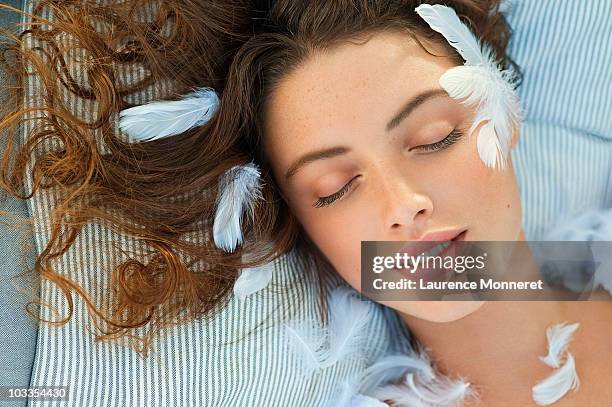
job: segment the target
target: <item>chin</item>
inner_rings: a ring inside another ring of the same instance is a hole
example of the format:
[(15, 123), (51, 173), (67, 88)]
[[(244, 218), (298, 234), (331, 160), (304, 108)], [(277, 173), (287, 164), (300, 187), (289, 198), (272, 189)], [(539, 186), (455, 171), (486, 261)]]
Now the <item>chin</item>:
[(383, 303), (401, 313), (430, 322), (445, 323), (456, 321), (465, 317), (477, 311), (485, 302), (483, 301), (389, 301)]

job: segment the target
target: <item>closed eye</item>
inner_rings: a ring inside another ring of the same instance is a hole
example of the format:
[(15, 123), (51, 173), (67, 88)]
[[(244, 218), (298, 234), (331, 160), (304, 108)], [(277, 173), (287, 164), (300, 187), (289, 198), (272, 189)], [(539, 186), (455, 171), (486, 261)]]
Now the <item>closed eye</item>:
[(439, 141), (434, 143), (416, 146), (409, 149), (409, 151), (415, 150), (427, 152), (430, 152), (444, 149), (455, 143), (457, 141), (464, 136), (463, 132), (457, 129), (453, 129), (445, 138)]
[(355, 180), (362, 175), (358, 175), (353, 178), (338, 191), (331, 195), (323, 197), (318, 198), (318, 199), (313, 206), (317, 208), (327, 206), (339, 199), (347, 192)]

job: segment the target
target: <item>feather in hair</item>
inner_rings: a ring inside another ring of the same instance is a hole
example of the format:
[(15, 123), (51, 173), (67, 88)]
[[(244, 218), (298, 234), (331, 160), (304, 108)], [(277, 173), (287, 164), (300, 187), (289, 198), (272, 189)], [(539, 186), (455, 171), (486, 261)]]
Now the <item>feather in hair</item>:
[(119, 125), (122, 131), (126, 133), (133, 141), (145, 141), (158, 139), (182, 133), (196, 126), (200, 126), (208, 122), (219, 106), (219, 99), (216, 92), (211, 88), (200, 88), (178, 100), (157, 101), (126, 109), (121, 111)]
[(253, 219), (255, 201), (262, 198), (261, 192), (260, 173), (257, 164), (251, 163), (232, 167), (221, 176), (219, 182), (219, 193), (217, 199), (215, 216), (213, 226), (213, 236), (216, 246), (228, 252), (233, 252), (238, 244), (242, 243), (243, 239), (241, 227), (243, 213), (247, 212)]
[(489, 126), (480, 130), (478, 143), (478, 150), (480, 158), (488, 167), (504, 169), (506, 165), (506, 160), (512, 144), (513, 131), (520, 124), (520, 103), (514, 89), (515, 74), (508, 70), (501, 71), (495, 61), (494, 54), (489, 46), (481, 43), (459, 18), (453, 9), (447, 6), (422, 4), (414, 10), (424, 19), (431, 28), (441, 34), (459, 53), (465, 61), (465, 65), (452, 68), (445, 72), (439, 80), (440, 85), (452, 98), (460, 100), (468, 106), (477, 106), (476, 117), (469, 131), (470, 136), (482, 122), (490, 122)]
[(341, 286), (332, 290), (329, 301), (330, 317), (329, 327), (323, 328), (318, 327), (315, 321), (291, 321), (285, 325), (285, 332), (289, 345), (298, 355), (299, 364), (305, 376), (309, 376), (313, 371), (329, 367), (358, 350), (364, 339), (365, 327), (369, 321), (372, 313), (372, 304), (368, 301), (363, 301), (356, 297), (355, 291), (347, 287)]

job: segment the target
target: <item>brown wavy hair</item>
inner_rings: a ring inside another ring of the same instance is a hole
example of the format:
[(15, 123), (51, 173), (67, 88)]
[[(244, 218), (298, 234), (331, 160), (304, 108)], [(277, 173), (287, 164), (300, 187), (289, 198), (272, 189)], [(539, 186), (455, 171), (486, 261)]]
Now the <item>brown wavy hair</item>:
[[(448, 47), (448, 56), (462, 64), (460, 56), (413, 11), (421, 0), (250, 1), (142, 0), (42, 0), (35, 5), (19, 35), (6, 42), (3, 61), (13, 71), (13, 102), (0, 118), (0, 130), (8, 142), (0, 171), (1, 187), (17, 198), (30, 199), (37, 190), (54, 189), (60, 198), (52, 212), (50, 239), (36, 260), (33, 272), (57, 285), (68, 300), (69, 315), (58, 323), (66, 323), (73, 313), (73, 295), (81, 296), (98, 328), (97, 341), (129, 336), (140, 340), (138, 351), (147, 352), (154, 334), (164, 327), (213, 314), (226, 301), (240, 269), (267, 263), (282, 254), (294, 252), (308, 274), (315, 275), (320, 283), (323, 306), (325, 288), (334, 281), (331, 265), (314, 245), (290, 211), (271, 174), (261, 142), (266, 98), (287, 73), (313, 54), (350, 40), (365, 39), (379, 31), (402, 31), (418, 40), (434, 40)], [(141, 143), (129, 143), (117, 129), (117, 112), (131, 106), (135, 96), (158, 83), (160, 98), (174, 98), (199, 86), (212, 86), (221, 97), (219, 110), (206, 125), (174, 137)], [(136, 239), (146, 251), (102, 272), (110, 274), (108, 290), (114, 301), (103, 306), (77, 282), (54, 270), (56, 265), (88, 223), (98, 223)], [(196, 232), (211, 237), (218, 177), (232, 166), (253, 160), (261, 167), (264, 199), (255, 206), (255, 222), (244, 220), (245, 243), (233, 253), (220, 252), (208, 238), (203, 245), (187, 238)], [(491, 44), (503, 67), (515, 66), (505, 53), (511, 32), (495, 0), (458, 0), (442, 2), (451, 5), (481, 39)], [(65, 95), (95, 102), (95, 112), (77, 112), (71, 106)], [(35, 96), (23, 105), (24, 87), (35, 78), (39, 83)], [(137, 70), (145, 73), (132, 82), (121, 81), (122, 75)], [(23, 125), (29, 131), (22, 146), (16, 140)], [(144, 336), (133, 335), (140, 326), (148, 328)], [(32, 191), (24, 192), (23, 186), (29, 179)], [(56, 148), (41, 148), (52, 139)]]

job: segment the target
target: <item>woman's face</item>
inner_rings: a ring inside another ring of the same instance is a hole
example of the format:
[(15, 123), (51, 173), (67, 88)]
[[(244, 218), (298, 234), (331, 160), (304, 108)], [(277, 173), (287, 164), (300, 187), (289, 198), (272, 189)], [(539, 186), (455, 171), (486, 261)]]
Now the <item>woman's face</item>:
[[(348, 43), (312, 56), (282, 80), (269, 99), (265, 117), (266, 147), (275, 177), (291, 208), (306, 232), (345, 280), (360, 291), (360, 253), (362, 240), (382, 241), (438, 240), (432, 233), (446, 231), (453, 235), (463, 231), (465, 240), (518, 240), (520, 232), (520, 199), (511, 161), (504, 171), (488, 169), (478, 156), (476, 141), (478, 130), (471, 136), (457, 136), (458, 132), (467, 132), (475, 112), (450, 98), (437, 83), (441, 75), (455, 64), (450, 59), (429, 55), (407, 34), (381, 32), (362, 44)], [(385, 304), (403, 313), (433, 321), (450, 321), (466, 315), (478, 307), (481, 303), (393, 301)], [(439, 48), (434, 51), (439, 55), (448, 54), (445, 49)]]

